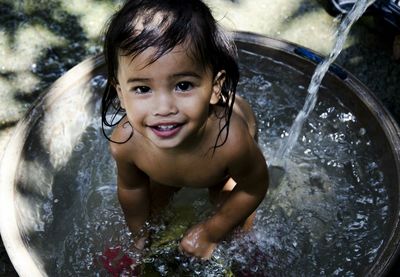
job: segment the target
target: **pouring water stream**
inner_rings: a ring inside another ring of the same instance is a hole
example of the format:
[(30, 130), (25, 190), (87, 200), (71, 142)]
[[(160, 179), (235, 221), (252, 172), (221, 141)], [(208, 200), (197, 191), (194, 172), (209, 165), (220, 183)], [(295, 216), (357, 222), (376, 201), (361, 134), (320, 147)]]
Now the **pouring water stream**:
[(375, 0), (358, 0), (350, 11), (342, 20), (338, 27), (336, 34), (336, 39), (332, 50), (328, 57), (318, 64), (315, 70), (307, 89), (308, 93), (303, 107), (297, 115), (289, 131), (288, 139), (282, 143), (271, 159), (270, 166), (271, 183), (279, 184), (281, 179), (284, 175), (287, 157), (296, 143), (303, 125), (314, 108), (317, 101), (317, 93), (324, 77), (331, 65), (336, 59), (341, 52), (351, 27), (363, 14), (369, 6), (375, 2)]

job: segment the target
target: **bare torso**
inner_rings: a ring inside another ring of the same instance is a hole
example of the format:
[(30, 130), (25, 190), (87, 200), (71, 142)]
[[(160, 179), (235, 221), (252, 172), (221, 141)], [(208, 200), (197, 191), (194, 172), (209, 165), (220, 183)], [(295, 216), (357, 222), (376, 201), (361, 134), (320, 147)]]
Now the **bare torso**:
[[(175, 187), (197, 187), (201, 188), (214, 186), (225, 180), (227, 175), (225, 163), (220, 159), (218, 154), (214, 155), (212, 150), (217, 136), (217, 132), (212, 131), (212, 133), (205, 137), (197, 149), (191, 149), (191, 151), (163, 151), (158, 149), (154, 149), (146, 140), (135, 140), (135, 134), (131, 139), (130, 144), (132, 144), (132, 158), (136, 166), (148, 176), (150, 181), (163, 185)], [(217, 149), (219, 154), (225, 149)], [(207, 126), (207, 128), (214, 128), (214, 126)]]
[[(136, 166), (149, 177), (149, 181), (162, 185), (174, 187), (182, 187), (205, 188), (219, 185), (227, 180), (229, 174), (227, 164), (227, 156), (231, 150), (232, 143), (227, 143), (216, 149), (215, 153), (212, 152), (219, 132), (220, 119), (215, 117), (215, 115), (210, 115), (210, 119), (205, 131), (206, 134), (195, 148), (187, 149), (180, 151), (167, 151), (154, 148), (149, 141), (148, 141), (139, 134), (135, 134), (123, 147), (131, 153), (131, 159)], [(230, 129), (231, 134), (255, 133), (255, 119), (248, 105), (242, 98), (238, 97), (236, 101), (234, 111), (231, 118)], [(121, 137), (127, 137), (132, 130), (125, 118), (118, 127), (124, 133)], [(221, 138), (226, 134), (222, 133)], [(240, 147), (239, 144), (233, 147)]]

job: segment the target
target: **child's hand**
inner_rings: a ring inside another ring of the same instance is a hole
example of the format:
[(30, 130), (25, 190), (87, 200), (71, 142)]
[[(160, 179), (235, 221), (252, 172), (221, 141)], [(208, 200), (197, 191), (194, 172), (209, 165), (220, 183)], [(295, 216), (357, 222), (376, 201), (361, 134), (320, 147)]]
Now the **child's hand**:
[(188, 231), (181, 241), (180, 245), (180, 249), (185, 253), (202, 259), (209, 259), (211, 256), (217, 244), (211, 239), (211, 235), (208, 231), (204, 223), (201, 223), (196, 225), (190, 229)]

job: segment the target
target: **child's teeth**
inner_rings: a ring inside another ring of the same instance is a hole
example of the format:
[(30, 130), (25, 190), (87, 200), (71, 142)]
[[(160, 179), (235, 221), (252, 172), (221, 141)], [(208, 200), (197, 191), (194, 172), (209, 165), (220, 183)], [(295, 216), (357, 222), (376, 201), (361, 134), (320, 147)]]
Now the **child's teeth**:
[(163, 131), (165, 131), (173, 129), (175, 126), (176, 125), (160, 125), (162, 126), (158, 126), (158, 130), (159, 129)]

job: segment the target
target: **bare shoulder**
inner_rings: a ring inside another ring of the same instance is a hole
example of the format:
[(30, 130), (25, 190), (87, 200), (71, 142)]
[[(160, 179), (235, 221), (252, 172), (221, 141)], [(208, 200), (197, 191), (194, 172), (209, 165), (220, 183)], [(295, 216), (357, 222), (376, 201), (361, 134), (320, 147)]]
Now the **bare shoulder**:
[(119, 187), (128, 188), (134, 188), (148, 183), (148, 178), (146, 174), (137, 166), (136, 161), (137, 146), (133, 141), (133, 137), (132, 129), (129, 123), (125, 117), (115, 128), (111, 136), (111, 140), (115, 142), (110, 142), (110, 147), (111, 153), (115, 161), (117, 166), (118, 184)]
[(224, 155), (227, 159), (230, 170), (239, 171), (247, 171), (253, 168), (260, 167), (265, 167), (266, 163), (265, 158), (262, 152), (253, 136), (250, 132), (247, 123), (242, 116), (237, 114), (233, 113), (231, 119), (228, 138), (224, 147)]
[(255, 114), (250, 105), (245, 99), (238, 95), (236, 95), (235, 101), (233, 109), (233, 113), (239, 115), (246, 123), (249, 131), (252, 137), (256, 138), (257, 136), (257, 127), (256, 118)]
[(236, 151), (243, 152), (239, 149), (248, 150), (249, 147), (253, 147), (255, 142), (249, 130), (247, 123), (242, 116), (236, 113), (232, 113), (229, 126), (229, 131), (228, 138), (226, 142), (227, 146), (232, 150), (233, 147)]
[(111, 153), (116, 161), (122, 160), (121, 161), (125, 160), (125, 161), (129, 160), (130, 155), (134, 149), (134, 145), (131, 141), (132, 132), (133, 132), (132, 128), (125, 117), (115, 128), (112, 133), (111, 138), (110, 147)]

